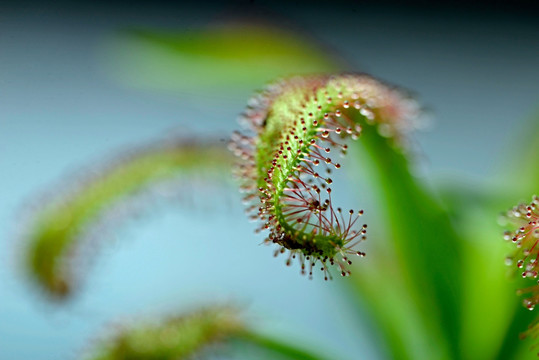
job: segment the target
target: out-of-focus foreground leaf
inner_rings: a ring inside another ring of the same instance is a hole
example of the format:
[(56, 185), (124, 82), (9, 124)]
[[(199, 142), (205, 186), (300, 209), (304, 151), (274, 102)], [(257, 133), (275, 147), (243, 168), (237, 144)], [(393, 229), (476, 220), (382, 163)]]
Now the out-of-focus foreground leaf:
[(452, 187), (443, 191), (445, 202), (450, 207), (453, 221), (467, 240), (463, 243), (463, 259), (462, 272), (470, 276), (464, 276), (461, 343), (463, 359), (531, 359), (531, 354), (516, 356), (523, 348), (529, 347), (529, 342), (520, 342), (518, 334), (526, 329), (526, 321), (523, 321), (529, 311), (525, 309), (515, 293), (522, 280), (517, 278), (518, 274), (511, 270), (505, 263), (509, 248), (507, 243), (502, 239), (502, 230), (497, 223), (501, 209), (508, 207), (507, 200), (503, 201), (497, 193), (488, 188), (470, 189), (463, 185), (459, 187), (454, 183)]
[(336, 61), (329, 52), (325, 52), (313, 45), (313, 41), (307, 41), (296, 34), (280, 29), (244, 24), (231, 25), (197, 30), (161, 31), (136, 29), (124, 30), (111, 39), (106, 49), (106, 56), (111, 76), (130, 86), (162, 90), (173, 90), (202, 96), (209, 95), (221, 95), (239, 90), (250, 92), (265, 83), (278, 77), (294, 74), (304, 74), (337, 71)]
[(531, 350), (532, 345), (538, 341), (532, 339), (522, 340), (519, 335), (524, 332), (535, 317), (533, 313), (524, 307), (522, 300), (516, 293), (516, 289), (528, 287), (530, 283), (521, 277), (522, 270), (518, 269), (515, 262), (508, 262), (506, 258), (514, 252), (514, 244), (503, 240), (503, 229), (498, 221), (507, 222), (500, 214), (539, 191), (539, 168), (536, 161), (539, 157), (539, 122), (536, 114), (525, 126), (513, 140), (517, 139), (522, 146), (512, 147), (505, 152), (505, 157), (499, 162), (498, 173), (493, 184), (486, 184), (480, 189), (468, 190), (463, 186), (459, 187), (453, 186), (445, 192), (446, 202), (450, 205), (454, 220), (466, 237), (465, 249), (466, 260), (462, 271), (473, 275), (465, 278), (463, 322), (462, 338), (469, 359), (535, 359), (537, 351)]
[(114, 205), (151, 184), (161, 181), (198, 172), (210, 172), (224, 178), (229, 175), (229, 171), (232, 161), (231, 156), (223, 144), (207, 142), (199, 143), (193, 141), (181, 142), (151, 146), (128, 156), (102, 171), (96, 176), (90, 178), (66, 195), (60, 194), (39, 209), (28, 226), (28, 248), (25, 253), (28, 270), (31, 276), (47, 293), (57, 298), (62, 298), (70, 294), (76, 280), (77, 259), (72, 259), (85, 232), (96, 218)]
[(247, 346), (255, 351), (257, 358), (291, 360), (322, 360), (322, 358), (294, 345), (285, 343), (255, 332), (244, 321), (236, 308), (228, 306), (213, 306), (192, 311), (178, 316), (170, 316), (163, 320), (136, 324), (118, 327), (108, 337), (96, 342), (83, 358), (87, 360), (115, 360), (134, 359), (147, 360), (190, 359), (204, 357), (213, 353), (226, 353), (228, 348), (221, 345), (227, 345), (241, 349)]
[(402, 359), (450, 359), (459, 358), (462, 275), (462, 240), (455, 231), (445, 210), (427, 189), (410, 174), (408, 161), (404, 152), (381, 135), (375, 126), (365, 125), (358, 144), (358, 151), (354, 153), (363, 171), (368, 172), (382, 204), (384, 221), (388, 228), (389, 236), (384, 249), (375, 252), (375, 259), (369, 262), (370, 269), (365, 270), (363, 276), (353, 278), (361, 302), (365, 303), (388, 343), (392, 357)]
[[(526, 201), (534, 194), (539, 194), (539, 137), (539, 115), (536, 110), (529, 120), (525, 123), (523, 128), (519, 129), (509, 144), (518, 144), (510, 147), (505, 153), (505, 158), (500, 163), (497, 187), (490, 191), (491, 201), (485, 204), (481, 212), (491, 214), (491, 224), (498, 218), (500, 213), (509, 210), (518, 203)], [(537, 358), (537, 348), (539, 341), (533, 337), (523, 340), (519, 337), (537, 317), (536, 310), (531, 312), (523, 306), (523, 297), (517, 295), (515, 289), (524, 289), (535, 283), (529, 279), (521, 279), (522, 270), (517, 267), (516, 260), (506, 266), (505, 275), (501, 283), (506, 289), (510, 298), (510, 305), (506, 307), (506, 312), (513, 314), (511, 321), (506, 329), (505, 337), (500, 347), (498, 359), (514, 358), (525, 359)], [(504, 255), (498, 259), (499, 263), (503, 263), (505, 256), (511, 256), (515, 251), (515, 245), (502, 239), (503, 227), (493, 226), (496, 231), (490, 238), (490, 246), (501, 246)], [(515, 225), (501, 223), (508, 228), (515, 227)]]
[[(530, 160), (539, 157), (537, 132), (530, 132), (526, 144), (526, 152), (506, 168), (518, 167), (519, 179), (512, 176), (499, 188), (483, 188), (471, 190), (465, 186), (454, 185), (443, 196), (448, 213), (430, 196), (406, 170), (406, 160), (399, 155), (379, 146), (381, 139), (366, 131), (363, 135), (364, 150), (359, 157), (362, 168), (371, 170), (376, 189), (381, 190), (386, 223), (391, 231), (389, 241), (369, 254), (374, 261), (364, 267), (362, 276), (353, 277), (360, 299), (367, 307), (389, 345), (389, 350), (393, 358), (410, 359), (450, 358), (469, 359), (536, 359), (536, 351), (530, 351), (531, 340), (522, 341), (518, 337), (535, 317), (522, 306), (522, 299), (517, 298), (515, 290), (526, 286), (518, 274), (505, 265), (505, 258), (513, 250), (502, 239), (502, 230), (497, 223), (500, 213), (515, 204), (514, 194), (527, 197), (538, 180), (537, 164)], [(439, 345), (446, 342), (448, 353), (444, 354)], [(521, 187), (528, 189), (524, 194)]]
[(155, 359), (184, 359), (189, 358), (208, 347), (227, 340), (246, 330), (245, 326), (234, 308), (214, 307), (196, 311), (178, 316), (171, 316), (162, 321), (154, 321), (150, 323), (141, 323), (129, 326), (125, 326), (117, 330), (115, 334), (95, 344), (85, 359), (92, 360)]

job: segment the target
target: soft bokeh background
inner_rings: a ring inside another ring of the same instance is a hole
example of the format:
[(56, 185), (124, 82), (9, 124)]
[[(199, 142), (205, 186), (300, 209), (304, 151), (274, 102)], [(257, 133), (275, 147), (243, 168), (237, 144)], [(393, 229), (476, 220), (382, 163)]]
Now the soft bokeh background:
[[(322, 51), (346, 70), (363, 71), (413, 91), (432, 117), (431, 126), (416, 136), (418, 173), (431, 181), (460, 182), (471, 187), (494, 183), (500, 160), (518, 137), (539, 106), (539, 24), (530, 3), (488, 5), (424, 7), (419, 1), (406, 6), (345, 3), (296, 3), (258, 2), (175, 4), (117, 4), (0, 5), (0, 189), (0, 327), (0, 359), (72, 359), (112, 321), (179, 310), (202, 301), (240, 301), (248, 310), (249, 318), (270, 332), (316, 346), (333, 358), (377, 358), (384, 354), (367, 328), (360, 329), (348, 315), (348, 303), (339, 297), (339, 284), (301, 278), (298, 268), (285, 268), (283, 259), (273, 259), (269, 248), (256, 245), (263, 239), (252, 234), (254, 225), (246, 221), (236, 190), (228, 185), (212, 186), (209, 192), (190, 185), (195, 194), (161, 204), (149, 204), (144, 211), (106, 234), (107, 238), (81, 292), (64, 307), (48, 303), (25, 280), (16, 259), (22, 246), (18, 241), (26, 216), (39, 206), (44, 193), (61, 193), (67, 179), (77, 179), (91, 168), (104, 164), (119, 150), (175, 134), (211, 134), (224, 138), (238, 126), (235, 121), (251, 92), (262, 85), (255, 83), (227, 84), (226, 74), (214, 83), (205, 84), (209, 71), (194, 72), (186, 64), (174, 69), (174, 76), (200, 76), (201, 83), (184, 86), (162, 75), (166, 68), (138, 70), (136, 66), (156, 59), (145, 57), (151, 49), (122, 37), (122, 30), (136, 28), (181, 32), (223, 27), (227, 24), (273, 25)], [(369, 196), (361, 206), (368, 210)]]

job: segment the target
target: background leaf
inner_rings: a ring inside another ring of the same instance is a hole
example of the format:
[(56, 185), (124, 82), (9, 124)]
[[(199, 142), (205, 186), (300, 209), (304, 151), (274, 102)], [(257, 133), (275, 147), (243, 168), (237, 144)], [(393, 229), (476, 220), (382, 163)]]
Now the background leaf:
[[(389, 232), (385, 246), (389, 251), (380, 250), (375, 253), (378, 257), (372, 263), (374, 270), (367, 273), (377, 272), (376, 281), (371, 284), (363, 279), (354, 282), (361, 294), (374, 309), (379, 309), (372, 314), (382, 325), (382, 332), (389, 335), (389, 343), (400, 348), (392, 354), (399, 358), (458, 358), (461, 306), (462, 272), (462, 241), (453, 228), (448, 215), (437, 199), (410, 174), (408, 161), (401, 148), (379, 134), (375, 126), (366, 125), (356, 148), (361, 147), (362, 151), (357, 150), (353, 153), (362, 170), (367, 173), (382, 205), (384, 222)], [(407, 331), (418, 333), (405, 335), (413, 340), (399, 344), (399, 338)], [(394, 316), (389, 316), (387, 308), (395, 307)], [(382, 296), (385, 306), (375, 305)], [(414, 330), (406, 329), (411, 322)]]
[(28, 247), (26, 254), (28, 270), (34, 280), (53, 297), (62, 298), (69, 295), (77, 280), (77, 271), (79, 258), (74, 258), (84, 234), (95, 219), (121, 201), (150, 185), (180, 175), (184, 176), (197, 172), (218, 174), (223, 178), (229, 177), (228, 171), (232, 163), (231, 155), (221, 143), (181, 141), (176, 143), (160, 145), (148, 148), (133, 154), (100, 172), (97, 176), (89, 179), (66, 195), (53, 198), (51, 202), (45, 204), (38, 210), (29, 226)]
[(204, 96), (233, 92), (251, 91), (278, 77), (293, 75), (336, 71), (340, 67), (330, 53), (318, 48), (315, 43), (296, 34), (274, 27), (268, 27), (243, 24), (230, 25), (194, 30), (190, 29), (163, 31), (136, 29), (124, 30), (115, 38), (110, 40), (106, 50), (111, 76), (133, 87), (177, 91)]

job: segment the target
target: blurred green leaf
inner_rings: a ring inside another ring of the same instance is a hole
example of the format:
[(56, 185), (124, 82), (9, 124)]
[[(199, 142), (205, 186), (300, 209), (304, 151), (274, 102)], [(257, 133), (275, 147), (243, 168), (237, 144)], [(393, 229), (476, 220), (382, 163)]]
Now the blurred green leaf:
[[(311, 351), (254, 331), (248, 325), (241, 317), (239, 309), (233, 306), (214, 305), (190, 311), (180, 315), (168, 316), (164, 319), (148, 321), (141, 321), (132, 324), (116, 325), (109, 333), (102, 336), (82, 358), (89, 360), (123, 360), (127, 359), (150, 360), (172, 360), (202, 358), (213, 358), (212, 354), (225, 354), (235, 347), (239, 351), (234, 355), (242, 356), (248, 354), (264, 359), (297, 360), (324, 360)], [(229, 349), (219, 345), (233, 345)]]
[[(496, 222), (500, 215), (518, 203), (527, 200), (533, 194), (538, 193), (539, 169), (537, 162), (539, 155), (539, 115), (536, 111), (524, 126), (511, 136), (508, 149), (499, 162), (498, 173), (494, 178), (494, 186), (490, 186), (486, 191), (475, 191), (482, 194), (478, 201), (464, 203), (459, 210), (468, 215), (461, 227), (471, 235), (469, 245), (475, 248), (475, 258), (469, 264), (477, 276), (476, 281), (468, 280), (469, 288), (474, 290), (469, 296), (470, 302), (475, 302), (476, 309), (468, 317), (468, 323), (475, 334), (479, 332), (484, 339), (475, 343), (477, 349), (497, 349), (496, 359), (537, 359), (537, 351), (532, 351), (532, 345), (538, 343), (536, 339), (521, 340), (520, 336), (537, 316), (523, 306), (522, 297), (516, 295), (516, 289), (530, 287), (530, 282), (522, 278), (514, 263), (510, 268), (504, 265), (504, 258), (514, 252), (514, 245), (502, 240), (503, 228)], [(449, 197), (454, 199), (463, 197), (462, 192), (459, 197), (455, 192)], [(485, 299), (496, 299), (496, 301), (485, 301)]]
[[(353, 283), (369, 303), (379, 309), (372, 315), (383, 325), (383, 332), (391, 335), (390, 345), (402, 347), (395, 357), (415, 359), (424, 358), (453, 359), (459, 357), (460, 328), (462, 279), (462, 240), (454, 229), (447, 212), (422, 183), (411, 175), (406, 155), (388, 139), (380, 136), (376, 127), (368, 125), (364, 127), (358, 146), (363, 150), (354, 153), (363, 171), (370, 173), (373, 187), (378, 193), (383, 206), (385, 223), (390, 231), (388, 245), (393, 250), (386, 254), (377, 253), (385, 258), (374, 260), (375, 271), (388, 277), (378, 277), (377, 282), (369, 286), (363, 280)], [(412, 351), (411, 344), (396, 344), (398, 336), (391, 327), (399, 329), (401, 335), (407, 331), (406, 327), (410, 321), (410, 311), (417, 316), (415, 330), (421, 333), (415, 339), (416, 343), (422, 343), (425, 349)], [(391, 299), (386, 306), (375, 306), (380, 297), (389, 292)], [(398, 307), (397, 314), (390, 318), (385, 312), (389, 306)], [(392, 274), (398, 273), (398, 277), (391, 276), (387, 263), (396, 268)], [(401, 307), (401, 300), (409, 302), (409, 306)]]
[(385, 343), (381, 347), (387, 354), (389, 359), (414, 359), (443, 358), (445, 350), (437, 347), (438, 339), (431, 339), (432, 334), (427, 333), (417, 307), (403, 278), (402, 272), (393, 260), (390, 249), (370, 249), (368, 256), (368, 263), (361, 268), (356, 270), (351, 278), (342, 282), (345, 290), (355, 303), (358, 322), (372, 326), (373, 330)]
[[(510, 354), (514, 354), (519, 346), (518, 333), (512, 330), (515, 314), (522, 306), (515, 293), (517, 286), (510, 278), (510, 268), (506, 266), (505, 259), (510, 249), (502, 237), (502, 230), (497, 223), (502, 205), (496, 195), (484, 187), (474, 188), (454, 184), (442, 192), (445, 202), (450, 206), (453, 222), (467, 240), (463, 244), (463, 269), (464, 277), (461, 346), (463, 359), (476, 359), (513, 358)], [(522, 322), (520, 331), (525, 330)], [(504, 343), (511, 344), (509, 347)]]
[(229, 307), (214, 307), (203, 309), (178, 316), (171, 316), (161, 321), (149, 323), (143, 323), (120, 327), (109, 337), (97, 343), (85, 358), (89, 360), (124, 360), (129, 359), (148, 360), (191, 359), (198, 353), (213, 345), (227, 341), (247, 330), (239, 315), (237, 310)]
[(50, 295), (57, 298), (62, 298), (69, 295), (76, 280), (75, 270), (79, 266), (71, 260), (84, 232), (97, 217), (115, 204), (152, 183), (196, 172), (210, 172), (216, 174), (223, 174), (225, 178), (230, 175), (228, 171), (232, 163), (231, 155), (222, 144), (207, 142), (199, 143), (189, 142), (166, 144), (146, 148), (128, 157), (101, 171), (98, 175), (88, 179), (78, 187), (66, 195), (60, 193), (35, 214), (33, 221), (29, 224), (28, 247), (26, 255), (28, 270), (32, 278)]
[(241, 341), (254, 344), (259, 348), (264, 350), (272, 356), (272, 359), (278, 358), (284, 360), (288, 359), (291, 360), (323, 360), (325, 358), (316, 354), (312, 351), (303, 347), (276, 339), (251, 330), (252, 331), (246, 331), (240, 334), (237, 338)]
[(107, 58), (111, 76), (128, 85), (139, 88), (179, 91), (202, 96), (213, 95), (221, 95), (236, 91), (252, 91), (261, 85), (276, 78), (289, 75), (330, 72), (338, 69), (337, 62), (328, 51), (324, 52), (309, 41), (293, 33), (278, 28), (240, 24), (196, 30), (158, 31), (137, 29), (125, 30), (109, 41), (107, 48)]

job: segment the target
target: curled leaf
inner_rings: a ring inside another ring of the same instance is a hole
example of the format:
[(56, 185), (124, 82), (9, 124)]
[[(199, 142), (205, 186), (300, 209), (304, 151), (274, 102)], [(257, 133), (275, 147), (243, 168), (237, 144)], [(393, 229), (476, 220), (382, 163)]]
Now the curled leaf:
[(247, 135), (235, 133), (231, 148), (239, 158), (237, 170), (238, 177), (242, 180), (242, 189), (247, 193), (245, 200), (253, 204), (248, 210), (254, 218), (263, 220), (259, 230), (270, 230), (265, 242), (280, 245), (275, 254), (289, 252), (287, 264), (298, 257), (303, 275), (308, 271), (310, 276), (318, 261), (326, 279), (332, 278), (328, 266), (336, 264), (342, 277), (351, 274), (346, 265), (352, 264), (349, 255), (365, 256), (363, 252), (356, 250), (355, 246), (366, 239), (366, 225), (357, 226), (359, 217), (364, 211), (344, 211), (333, 204), (331, 173), (341, 168), (333, 154), (346, 154), (348, 149), (347, 139), (357, 140), (361, 134), (363, 126), (375, 126), (382, 135), (393, 140), (397, 144), (405, 138), (404, 133), (412, 128), (411, 117), (415, 115), (415, 104), (396, 89), (389, 87), (366, 75), (297, 77), (272, 84), (265, 90), (251, 99), (242, 119), (251, 130)]
[(71, 293), (78, 279), (78, 251), (85, 235), (99, 217), (111, 207), (152, 184), (196, 172), (204, 171), (221, 172), (230, 166), (231, 158), (219, 143), (199, 143), (192, 141), (180, 141), (173, 143), (147, 147), (99, 172), (65, 195), (56, 196), (50, 201), (41, 206), (30, 221), (25, 256), (26, 266), (32, 279), (51, 296), (59, 299), (64, 298)]

